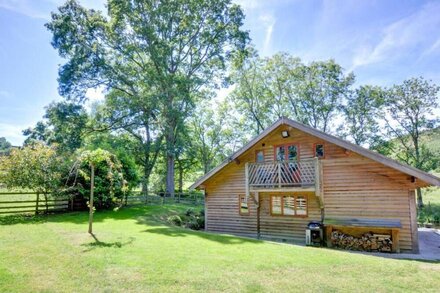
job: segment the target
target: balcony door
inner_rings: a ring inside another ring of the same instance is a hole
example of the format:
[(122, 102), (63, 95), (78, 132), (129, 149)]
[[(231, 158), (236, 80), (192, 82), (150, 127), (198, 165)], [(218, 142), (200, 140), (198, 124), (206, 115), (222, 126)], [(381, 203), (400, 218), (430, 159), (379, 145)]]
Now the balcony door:
[(299, 165), (299, 146), (296, 144), (286, 144), (282, 145), (278, 145), (274, 147), (275, 160), (281, 163), (281, 179), (282, 183), (288, 185), (293, 185), (291, 186), (297, 185), (301, 183), (301, 177)]

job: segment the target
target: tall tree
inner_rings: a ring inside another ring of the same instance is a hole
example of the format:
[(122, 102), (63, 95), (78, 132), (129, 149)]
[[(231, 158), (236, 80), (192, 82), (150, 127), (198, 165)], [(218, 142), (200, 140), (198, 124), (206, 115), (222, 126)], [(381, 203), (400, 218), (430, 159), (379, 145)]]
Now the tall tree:
[(248, 40), (248, 33), (240, 29), (243, 23), (244, 15), (239, 6), (232, 4), (230, 0), (211, 1), (207, 0), (171, 0), (167, 1), (151, 0), (108, 0), (108, 17), (104, 17), (100, 12), (84, 9), (75, 0), (70, 0), (59, 9), (59, 13), (52, 13), (52, 20), (47, 26), (53, 33), (53, 46), (59, 50), (60, 55), (69, 61), (60, 68), (60, 90), (62, 94), (82, 98), (87, 89), (102, 85), (110, 89), (117, 89), (131, 96), (142, 97), (138, 89), (146, 84), (159, 99), (159, 107), (166, 144), (167, 154), (167, 192), (174, 197), (174, 166), (176, 139), (176, 133), (179, 123), (183, 123), (187, 118), (186, 111), (194, 105), (192, 93), (209, 84), (219, 81), (225, 68), (225, 62), (234, 51), (243, 49)]
[(205, 174), (218, 164), (225, 155), (225, 142), (223, 132), (223, 125), (221, 117), (216, 117), (215, 113), (210, 106), (205, 104), (204, 106), (200, 105), (197, 111), (190, 121), (190, 127), (191, 135), (193, 138), (193, 146), (196, 156), (202, 167), (203, 173)]
[(298, 70), (302, 65), (301, 60), (286, 53), (278, 53), (269, 58), (266, 58), (264, 67), (265, 83), (272, 107), (273, 118), (278, 118), (282, 116), (288, 116), (296, 120), (300, 121), (304, 120), (300, 111), (298, 97), (299, 99), (298, 82)]
[(149, 192), (150, 177), (152, 173), (163, 145), (163, 136), (158, 125), (157, 112), (157, 103), (153, 97), (149, 97), (147, 93), (142, 94), (141, 97), (128, 95), (120, 90), (116, 89), (110, 92), (106, 97), (105, 102), (97, 110), (94, 117), (96, 122), (93, 131), (113, 131), (121, 135), (128, 134), (132, 139), (126, 145), (131, 153), (135, 156), (137, 163), (141, 165), (143, 170), (142, 183), (142, 190), (146, 196)]
[(379, 119), (381, 108), (384, 102), (384, 91), (382, 88), (375, 86), (361, 86), (349, 94), (347, 98), (347, 102), (343, 107), (344, 119), (344, 123), (342, 127), (342, 136), (350, 138), (356, 145), (370, 145), (378, 140), (379, 126), (378, 121)]
[(348, 93), (350, 86), (355, 82), (353, 73), (345, 74), (343, 68), (332, 60), (326, 61), (313, 62), (308, 65), (301, 66), (296, 76), (297, 80), (298, 102), (303, 122), (313, 127), (321, 130), (325, 132), (329, 131), (336, 114), (341, 110), (342, 102)]
[[(393, 86), (390, 90), (386, 102), (386, 112), (384, 116), (388, 137), (399, 143), (390, 144), (398, 147), (394, 150), (399, 159), (417, 168), (427, 171), (433, 168), (436, 162), (432, 159), (437, 157), (426, 146), (420, 137), (424, 131), (433, 129), (439, 123), (439, 118), (434, 116), (433, 110), (439, 108), (438, 95), (440, 91), (440, 87), (420, 77), (406, 80), (401, 84)], [(418, 206), (423, 208), (423, 201), (421, 189), (417, 188), (417, 195)]]
[(231, 75), (231, 79), (234, 83), (234, 88), (228, 98), (233, 105), (241, 112), (249, 123), (253, 133), (255, 135), (262, 131), (273, 121), (273, 117), (271, 115), (271, 109), (273, 105), (271, 102), (266, 84), (266, 77), (264, 73), (264, 60), (260, 58), (254, 48), (248, 48), (249, 53), (243, 61), (241, 56), (239, 56), (232, 66)]

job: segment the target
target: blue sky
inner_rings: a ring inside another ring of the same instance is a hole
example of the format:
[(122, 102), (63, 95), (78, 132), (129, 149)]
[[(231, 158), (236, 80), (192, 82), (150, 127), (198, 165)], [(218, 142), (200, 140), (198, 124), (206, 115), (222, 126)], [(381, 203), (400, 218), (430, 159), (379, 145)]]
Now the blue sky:
[[(305, 61), (334, 59), (348, 71), (353, 71), (357, 78), (357, 84), (391, 85), (413, 76), (423, 76), (440, 84), (440, 1), (339, 1), (253, 0), (236, 0), (243, 6), (246, 16), (245, 27), (250, 31), (253, 42), (261, 55), (268, 56), (279, 51), (285, 51), (299, 57)], [(44, 115), (44, 107), (52, 101), (61, 99), (57, 92), (57, 68), (62, 61), (50, 44), (51, 36), (44, 26), (53, 10), (65, 1), (59, 0), (0, 0), (0, 134), (15, 144), (21, 144), (23, 140), (21, 130), (35, 124)], [(93, 8), (104, 8), (102, 0), (82, 0), (83, 5)], [(99, 99), (100, 93), (90, 92), (89, 96), (93, 99)], [(228, 91), (222, 90), (220, 96)]]

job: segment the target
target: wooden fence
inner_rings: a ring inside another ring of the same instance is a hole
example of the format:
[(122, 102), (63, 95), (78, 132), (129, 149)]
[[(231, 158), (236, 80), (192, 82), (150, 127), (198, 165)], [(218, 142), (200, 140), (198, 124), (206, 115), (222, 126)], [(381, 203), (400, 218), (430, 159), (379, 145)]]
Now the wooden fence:
[(69, 203), (68, 199), (54, 198), (48, 195), (47, 207), (44, 195), (33, 192), (0, 192), (0, 214), (12, 214), (29, 213), (33, 213), (37, 214), (40, 212), (46, 212), (46, 208), (48, 212), (58, 212), (67, 211), (69, 207)]
[(139, 192), (133, 192), (131, 195), (127, 196), (124, 202), (125, 205), (134, 205), (139, 204), (156, 205), (174, 203), (195, 204), (193, 205), (204, 204), (205, 202), (204, 197), (202, 193), (177, 193), (174, 198), (170, 197), (166, 197), (155, 194), (146, 196)]
[[(22, 214), (31, 213), (36, 214), (46, 212), (46, 202), (43, 194), (39, 194), (35, 192), (0, 192), (0, 215), (5, 214)], [(124, 198), (122, 204), (125, 205), (137, 205), (141, 204), (148, 205), (158, 205), (174, 203), (180, 203), (197, 205), (204, 204), (204, 199), (203, 194), (198, 192), (186, 193), (177, 193), (174, 198), (161, 196), (159, 193), (145, 196), (140, 192), (133, 192)], [(54, 212), (64, 212), (70, 210), (86, 210), (86, 205), (84, 200), (70, 200), (63, 198), (54, 198), (49, 195), (47, 205), (47, 211), (51, 213)]]

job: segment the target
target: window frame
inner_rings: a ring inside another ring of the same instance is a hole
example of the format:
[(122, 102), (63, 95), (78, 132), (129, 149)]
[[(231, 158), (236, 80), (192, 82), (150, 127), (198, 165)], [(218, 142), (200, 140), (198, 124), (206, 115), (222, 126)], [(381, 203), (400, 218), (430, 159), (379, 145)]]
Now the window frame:
[[(313, 146), (313, 157), (316, 158), (321, 159), (325, 159), (326, 155), (326, 147), (325, 143), (314, 143)], [(316, 156), (316, 146), (318, 145), (322, 145), (323, 147), (323, 156), (321, 157)]]
[[(285, 217), (304, 218), (308, 218), (309, 198), (307, 193), (290, 193), (288, 194), (282, 195), (278, 194), (274, 194), (270, 195), (270, 215), (276, 217)], [(294, 215), (288, 215), (284, 214), (284, 198), (285, 196), (289, 196), (294, 198)], [(297, 212), (297, 200), (299, 196), (301, 196), (305, 198), (306, 204), (305, 212), (307, 212), (303, 215), (298, 215)], [(276, 197), (281, 197), (281, 213), (279, 214), (274, 214), (273, 211), (273, 198)]]
[[(264, 149), (258, 149), (260, 150), (255, 150), (255, 162), (258, 163), (264, 163), (265, 161), (265, 153)], [(258, 162), (258, 153), (261, 152), (263, 153), (263, 162)]]
[(240, 215), (243, 216), (248, 216), (250, 215), (249, 198), (248, 198), (246, 202), (247, 208), (247, 212), (242, 212), (242, 198), (246, 198), (246, 195), (240, 194), (238, 196), (239, 200), (238, 201), (238, 210)]
[(273, 158), (275, 162), (279, 162), (277, 159), (277, 148), (283, 146), (285, 149), (284, 157), (284, 161), (282, 162), (290, 162), (288, 159), (288, 147), (291, 146), (296, 146), (297, 154), (297, 158), (296, 162), (300, 161), (300, 147), (299, 143), (289, 143), (285, 144), (274, 145), (273, 148), (274, 155), (273, 153)]

